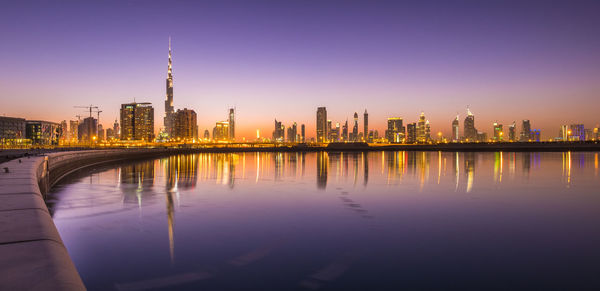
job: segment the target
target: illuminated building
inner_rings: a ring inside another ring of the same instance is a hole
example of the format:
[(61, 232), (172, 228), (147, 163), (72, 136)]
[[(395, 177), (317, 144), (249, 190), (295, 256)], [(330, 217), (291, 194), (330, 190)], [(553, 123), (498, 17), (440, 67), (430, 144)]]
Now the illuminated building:
[(106, 140), (109, 141), (116, 139), (114, 129), (109, 127), (109, 128), (106, 129)]
[(305, 124), (302, 124), (301, 127), (301, 138), (300, 142), (304, 142), (302, 143), (306, 142), (305, 128)]
[(520, 141), (523, 142), (529, 141), (532, 139), (531, 136), (531, 125), (529, 120), (522, 120), (522, 129), (520, 133)]
[(453, 142), (457, 142), (460, 140), (459, 131), (459, 118), (458, 113), (456, 117), (453, 121), (452, 124), (452, 140)]
[(385, 132), (385, 137), (389, 143), (400, 143), (404, 140), (405, 134), (405, 129), (403, 125), (403, 119), (398, 117), (394, 118), (388, 118), (387, 123), (387, 129)]
[(219, 121), (221, 122), (216, 122), (216, 125), (213, 130), (213, 140), (216, 141), (228, 141), (229, 139), (229, 132), (230, 134), (229, 127), (229, 123), (226, 121)]
[(327, 137), (327, 141), (331, 142), (335, 141), (332, 137), (333, 132), (332, 127), (332, 122), (331, 120), (327, 120), (327, 133), (328, 131)]
[(97, 128), (98, 130), (97, 123), (97, 119), (96, 119), (92, 117), (88, 117), (84, 119), (83, 120), (83, 121), (79, 123), (78, 128), (78, 140), (83, 143), (92, 143), (97, 137)]
[(497, 142), (504, 140), (503, 139), (503, 125), (496, 122), (494, 122), (493, 127), (493, 135), (494, 133), (493, 140)]
[[(174, 125), (174, 117), (173, 94), (173, 87), (172, 64), (172, 59), (171, 40), (169, 36), (169, 42), (168, 65), (168, 69), (166, 81), (166, 88), (165, 111), (164, 122), (165, 130), (170, 138), (173, 135)], [(125, 126), (121, 120), (121, 124), (125, 127)], [(123, 137), (120, 139), (128, 139)]]
[(564, 141), (568, 141), (569, 139), (569, 129), (568, 125), (561, 125), (559, 131), (558, 141), (559, 140)]
[(69, 134), (70, 142), (75, 142), (75, 143), (79, 141), (78, 126), (79, 128), (79, 120), (70, 120), (69, 123)]
[(274, 129), (272, 137), (274, 142), (280, 142), (284, 141), (285, 128), (283, 124), (275, 119)]
[(348, 124), (348, 120), (346, 120), (344, 126), (343, 124), (342, 129), (341, 140), (347, 142), (349, 139)]
[(467, 117), (465, 118), (464, 125), (464, 137), (467, 141), (471, 142), (476, 141), (479, 139), (478, 131), (475, 127), (475, 123), (474, 116), (471, 111), (467, 107)]
[(406, 127), (407, 132), (406, 137), (406, 142), (409, 143), (415, 143), (417, 140), (417, 124), (415, 123), (408, 123)]
[(422, 112), (417, 123), (416, 132), (417, 138), (417, 142), (422, 143), (428, 142), (427, 141), (426, 132), (426, 119), (424, 113), (425, 112)]
[(352, 132), (350, 139), (350, 141), (356, 142), (357, 140), (358, 142), (358, 115), (356, 111), (354, 114), (354, 124)]
[(235, 108), (230, 108), (229, 111), (228, 121), (229, 123), (229, 139), (232, 141), (236, 140), (235, 139)]
[(178, 109), (174, 115), (174, 125), (172, 138), (180, 140), (194, 140), (198, 139), (197, 115), (194, 110), (185, 108), (183, 109)]
[(297, 142), (297, 124), (295, 121), (292, 126), (287, 129), (287, 141), (290, 142)]
[(425, 141), (427, 142), (431, 141), (431, 129), (430, 124), (428, 119), (425, 124)]
[(105, 140), (105, 136), (104, 135), (105, 133), (102, 125), (100, 123), (98, 126), (98, 131), (97, 140), (100, 141)]
[(4, 117), (0, 115), (0, 143), (5, 145), (10, 144), (17, 144), (22, 143), (22, 140), (25, 139), (26, 133), (26, 120), (22, 118)]
[(120, 133), (120, 127), (118, 122), (116, 118), (113, 125), (114, 137), (115, 139), (119, 139)]
[(121, 140), (137, 140), (150, 141), (154, 140), (154, 110), (150, 103), (146, 102), (142, 103), (134, 103), (121, 104), (120, 116), (121, 130)]
[(535, 129), (531, 131), (531, 140), (536, 142), (540, 142), (541, 138), (541, 131), (539, 129)]
[[(317, 142), (322, 143), (327, 141), (328, 134), (327, 129), (327, 112), (325, 107), (318, 107), (317, 112), (316, 120)], [(277, 125), (275, 129), (277, 132)], [(275, 138), (275, 133), (274, 136)]]
[(366, 142), (372, 142), (372, 137), (370, 140), (369, 137), (368, 120), (368, 114), (366, 108), (363, 117), (364, 115), (364, 119), (363, 134), (363, 135)]
[(27, 120), (25, 126), (25, 132), (26, 138), (31, 140), (32, 144), (41, 145), (54, 145), (58, 144), (59, 134), (60, 134), (59, 129), (60, 125), (53, 122), (34, 120), (31, 121)]
[(204, 132), (204, 136), (202, 137), (206, 140), (209, 140), (210, 138), (210, 133), (208, 129), (207, 128)]
[(59, 129), (60, 133), (59, 139), (61, 143), (64, 143), (68, 141), (69, 140), (69, 136), (68, 125), (66, 120), (62, 120), (64, 121), (61, 121)]
[(512, 142), (516, 141), (516, 122), (512, 121), (514, 122), (510, 125), (509, 126), (509, 141)]
[(571, 124), (569, 127), (570, 132), (569, 136), (569, 140), (572, 141), (584, 141), (585, 139), (585, 132), (584, 125), (582, 124)]

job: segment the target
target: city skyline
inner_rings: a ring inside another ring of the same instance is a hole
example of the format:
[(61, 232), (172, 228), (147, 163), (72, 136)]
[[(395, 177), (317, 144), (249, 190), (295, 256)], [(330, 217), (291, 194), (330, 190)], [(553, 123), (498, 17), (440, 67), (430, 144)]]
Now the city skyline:
[[(599, 20), (593, 15), (600, 5), (593, 2), (581, 2), (577, 5), (544, 2), (504, 3), (514, 10), (498, 10), (499, 3), (456, 2), (449, 4), (344, 3), (332, 1), (324, 3), (289, 2), (285, 4), (243, 3), (231, 9), (217, 3), (182, 3), (175, 5), (167, 27), (154, 23), (152, 16), (160, 11), (158, 5), (150, 5), (139, 11), (134, 1), (123, 4), (75, 4), (68, 7), (44, 7), (49, 3), (9, 3), (6, 11), (30, 11), (31, 17), (3, 19), (2, 32), (10, 41), (3, 47), (6, 65), (12, 69), (1, 72), (0, 83), (10, 98), (2, 98), (1, 115), (51, 121), (73, 120), (80, 111), (73, 109), (74, 105), (93, 104), (104, 110), (100, 122), (106, 128), (118, 117), (120, 105), (137, 99), (151, 102), (155, 108), (155, 131), (162, 127), (167, 39), (173, 37), (174, 108), (189, 108), (198, 113), (198, 131), (211, 130), (216, 121), (224, 120), (229, 108), (236, 107), (236, 138), (255, 139), (257, 128), (266, 138), (271, 135), (273, 118), (287, 126), (306, 123), (306, 139), (316, 136), (315, 109), (321, 106), (327, 107), (328, 120), (342, 123), (356, 112), (369, 111), (369, 129), (377, 129), (382, 136), (389, 117), (402, 117), (406, 124), (418, 121), (419, 113), (424, 111), (431, 123), (432, 136), (441, 131), (445, 137), (451, 137), (451, 124), (458, 111), (461, 133), (467, 105), (475, 113), (477, 129), (493, 136), (493, 122), (504, 124), (505, 132), (513, 121), (531, 120), (532, 129), (541, 129), (543, 139), (556, 137), (562, 124), (584, 124), (588, 127), (597, 127), (599, 121), (594, 109), (598, 106), (600, 59), (595, 50), (600, 43)], [(81, 28), (70, 27), (71, 20), (56, 21), (67, 14), (82, 22)], [(138, 13), (138, 22), (130, 25), (124, 23), (127, 13)], [(206, 12), (205, 19), (199, 20), (186, 10)], [(437, 20), (421, 21), (410, 13), (420, 16), (440, 16)], [(84, 33), (85, 28), (99, 33), (93, 37)], [(455, 22), (462, 16), (472, 22)], [(268, 17), (262, 22), (255, 22), (259, 17)], [(109, 24), (103, 16), (116, 21)], [(95, 16), (83, 22), (93, 12)]]

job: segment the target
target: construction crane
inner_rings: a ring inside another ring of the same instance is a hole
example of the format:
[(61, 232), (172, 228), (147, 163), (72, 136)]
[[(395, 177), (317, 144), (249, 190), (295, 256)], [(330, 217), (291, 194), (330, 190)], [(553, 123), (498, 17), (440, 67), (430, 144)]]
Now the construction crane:
[(90, 105), (88, 106), (74, 106), (74, 108), (84, 108), (89, 109), (90, 117), (92, 117), (92, 109), (94, 109), (98, 110), (98, 106)]
[(96, 107), (96, 111), (93, 111), (97, 113), (97, 134), (100, 134), (99, 129), (100, 122), (100, 118), (99, 117), (101, 112), (104, 112), (100, 110), (99, 111), (98, 107)]

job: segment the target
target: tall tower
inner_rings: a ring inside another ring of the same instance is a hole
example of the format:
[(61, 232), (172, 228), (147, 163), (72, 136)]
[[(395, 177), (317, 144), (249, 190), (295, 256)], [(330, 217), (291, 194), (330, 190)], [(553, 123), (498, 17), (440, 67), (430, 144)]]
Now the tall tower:
[(457, 113), (457, 115), (453, 122), (452, 123), (452, 141), (455, 142), (459, 141), (459, 116)]
[(358, 140), (358, 115), (356, 111), (354, 114), (354, 124), (352, 132), (352, 136), (351, 140), (354, 142), (357, 142)]
[(320, 143), (327, 142), (328, 133), (327, 126), (327, 112), (325, 107), (318, 107), (317, 112), (316, 120), (317, 142)]
[(229, 123), (229, 139), (232, 141), (236, 140), (235, 139), (235, 108), (230, 108), (229, 111), (229, 115), (228, 119)]
[(166, 89), (165, 110), (165, 114), (164, 121), (165, 129), (170, 138), (173, 134), (174, 113), (173, 98), (173, 87), (172, 64), (172, 56), (171, 43), (171, 39), (169, 36), (169, 41), (168, 64), (168, 69), (166, 81)]
[(364, 122), (363, 135), (365, 142), (369, 142), (368, 138), (369, 134), (368, 125), (368, 114), (366, 109), (365, 108), (364, 117)]

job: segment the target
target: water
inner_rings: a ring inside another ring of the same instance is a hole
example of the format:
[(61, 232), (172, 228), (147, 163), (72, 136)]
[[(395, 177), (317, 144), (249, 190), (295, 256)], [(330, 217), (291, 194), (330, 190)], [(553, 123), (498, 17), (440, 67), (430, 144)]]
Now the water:
[(472, 153), (428, 152), (372, 152), (367, 153), (258, 153), (185, 155), (107, 166), (79, 173), (55, 187), (48, 202), (57, 227), (86, 286), (92, 290), (144, 290), (153, 288), (179, 290), (298, 290), (501, 289), (600, 289), (600, 179), (598, 175), (598, 153)]

